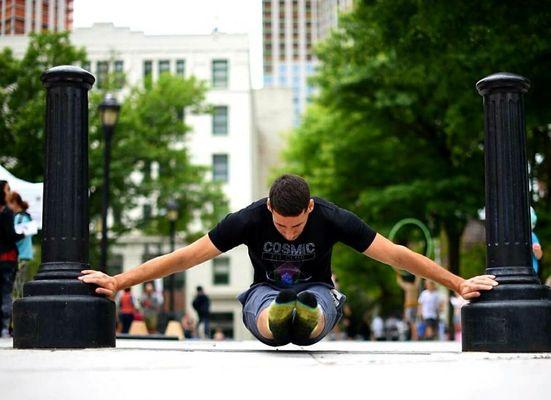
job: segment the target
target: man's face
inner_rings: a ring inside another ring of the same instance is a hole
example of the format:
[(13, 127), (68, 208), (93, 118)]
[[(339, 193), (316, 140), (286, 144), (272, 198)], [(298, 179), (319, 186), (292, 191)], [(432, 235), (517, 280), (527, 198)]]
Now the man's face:
[(268, 202), (268, 208), (272, 214), (273, 223), (278, 231), (286, 240), (291, 241), (295, 240), (303, 231), (308, 219), (309, 214), (313, 210), (314, 204), (312, 198), (307, 208), (300, 214), (296, 216), (284, 216), (278, 213), (271, 208), (269, 201)]

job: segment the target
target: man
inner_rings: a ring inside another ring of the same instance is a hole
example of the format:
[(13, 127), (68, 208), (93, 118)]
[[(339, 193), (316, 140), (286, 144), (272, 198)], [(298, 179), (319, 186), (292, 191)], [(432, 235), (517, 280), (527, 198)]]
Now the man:
[(418, 301), (421, 307), (419, 312), (425, 326), (425, 331), (424, 338), (430, 340), (437, 338), (439, 325), (439, 314), (442, 308), (443, 304), (438, 291), (436, 285), (433, 281), (427, 280), (425, 283), (425, 289), (421, 294)]
[(421, 278), (410, 275), (403, 277), (397, 270), (396, 275), (397, 283), (404, 291), (404, 320), (409, 326), (411, 334), (411, 340), (418, 340), (417, 334), (416, 321), (419, 291), (418, 290)]
[[(198, 316), (197, 331), (201, 338), (210, 338), (210, 328), (209, 324), (210, 318), (210, 300), (203, 290), (202, 286), (198, 286), (196, 289), (196, 296), (192, 304), (193, 307), (197, 313)], [(201, 331), (201, 327), (203, 328)]]
[(309, 345), (319, 341), (331, 330), (341, 316), (344, 296), (334, 290), (331, 278), (331, 254), (335, 242), (342, 242), (367, 256), (387, 264), (436, 281), (457, 292), (467, 299), (479, 296), (481, 290), (491, 290), (497, 283), (492, 276), (479, 276), (466, 280), (452, 274), (429, 259), (402, 246), (396, 245), (373, 230), (354, 214), (320, 198), (311, 198), (308, 184), (300, 176), (284, 175), (274, 181), (267, 199), (262, 199), (237, 212), (228, 215), (209, 233), (190, 245), (149, 261), (133, 269), (112, 277), (97, 271), (85, 270), (79, 279), (87, 283), (98, 284), (96, 292), (111, 297), (119, 290), (147, 280), (155, 279), (190, 268), (213, 258), (241, 244), (246, 244), (254, 270), (253, 286), (239, 296), (243, 309), (243, 321), (254, 336), (270, 346), (281, 346), (290, 342), (300, 345)]
[(158, 321), (158, 316), (161, 309), (162, 303), (157, 293), (153, 282), (148, 282), (144, 285), (144, 289), (140, 299), (140, 303), (143, 313), (145, 323), (149, 333), (157, 333)]

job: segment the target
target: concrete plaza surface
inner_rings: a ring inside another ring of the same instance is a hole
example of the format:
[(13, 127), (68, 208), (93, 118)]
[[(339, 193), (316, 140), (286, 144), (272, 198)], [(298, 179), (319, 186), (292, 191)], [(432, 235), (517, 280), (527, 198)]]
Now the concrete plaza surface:
[(459, 343), (443, 342), (322, 342), (306, 348), (290, 345), (275, 350), (258, 342), (245, 342), (118, 340), (116, 349), (56, 350), (14, 350), (10, 339), (0, 339), (0, 399), (57, 399), (188, 399), (200, 396), (206, 399), (290, 399), (366, 398), (451, 399), (551, 399), (551, 353), (515, 354), (461, 353)]

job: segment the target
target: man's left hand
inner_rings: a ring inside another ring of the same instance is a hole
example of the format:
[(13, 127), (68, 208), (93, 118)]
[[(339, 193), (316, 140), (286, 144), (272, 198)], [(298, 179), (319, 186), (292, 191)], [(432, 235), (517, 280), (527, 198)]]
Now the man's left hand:
[(490, 290), (494, 287), (498, 285), (494, 275), (479, 275), (464, 281), (460, 284), (458, 294), (460, 294), (464, 299), (469, 300), (480, 296), (480, 290)]

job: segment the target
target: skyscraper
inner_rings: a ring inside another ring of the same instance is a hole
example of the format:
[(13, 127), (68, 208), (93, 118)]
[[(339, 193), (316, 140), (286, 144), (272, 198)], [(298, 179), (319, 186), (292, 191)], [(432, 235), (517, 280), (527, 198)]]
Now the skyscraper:
[(73, 0), (0, 0), (0, 36), (9, 35), (21, 35), (48, 30), (56, 32), (66, 31), (72, 29), (73, 15)]
[(264, 85), (268, 87), (290, 87), (293, 91), (293, 103), (294, 123), (297, 125), (308, 101), (313, 93), (313, 88), (307, 84), (307, 79), (314, 71), (315, 59), (312, 53), (313, 46), (328, 35), (332, 28), (337, 26), (339, 12), (350, 10), (353, 4), (353, 0), (263, 0), (263, 40), (264, 62)]

